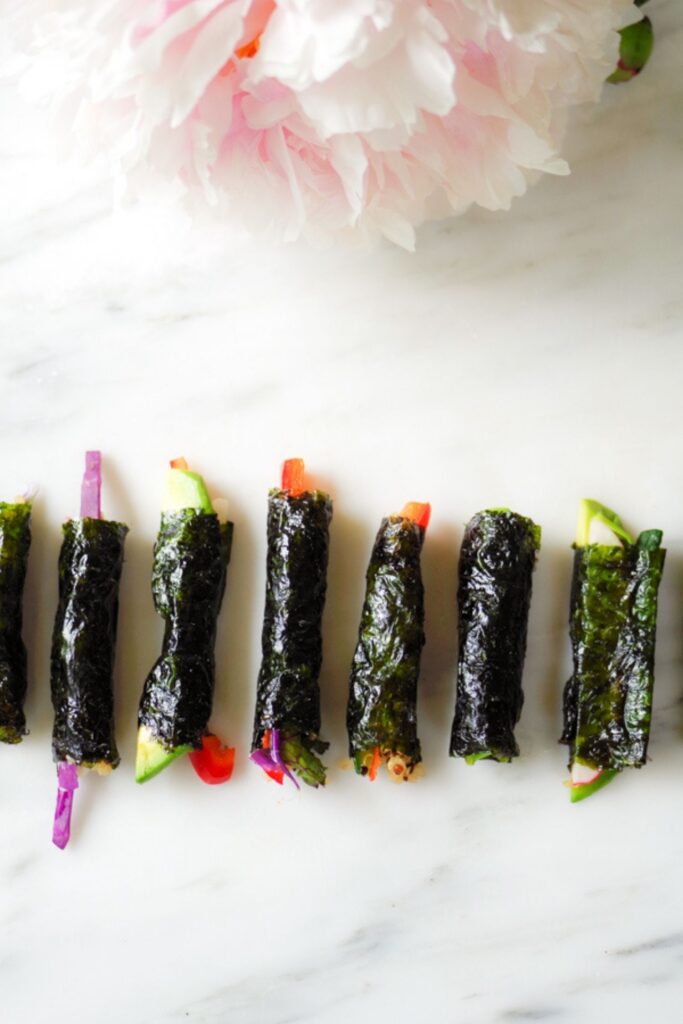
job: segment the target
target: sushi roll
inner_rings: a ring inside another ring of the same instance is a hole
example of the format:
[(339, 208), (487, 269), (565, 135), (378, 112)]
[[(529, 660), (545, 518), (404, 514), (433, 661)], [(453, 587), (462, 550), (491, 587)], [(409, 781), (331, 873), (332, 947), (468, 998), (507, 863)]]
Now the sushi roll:
[(416, 700), (421, 653), (424, 643), (424, 599), (420, 557), (430, 514), (429, 504), (408, 503), (400, 514), (383, 519), (373, 547), (366, 578), (366, 593), (351, 674), (347, 719), (349, 750), (356, 772), (374, 781), (381, 765), (385, 764), (393, 781), (405, 781), (413, 777), (421, 760), (420, 743), (417, 734)]
[[(642, 532), (636, 539), (627, 532), (617, 514), (593, 500), (583, 500), (580, 505), (571, 591), (570, 632), (574, 669), (564, 691), (564, 728), (561, 741), (569, 746), (570, 793), (572, 801), (581, 800), (604, 786), (625, 768), (641, 768), (646, 762), (651, 722), (658, 590), (662, 575), (666, 553), (662, 546), (662, 531), (655, 529)], [(614, 543), (591, 542), (591, 526), (596, 521), (608, 527), (614, 536)]]
[(226, 782), (232, 774), (235, 753), (233, 748), (224, 746), (208, 727), (212, 708), (215, 680), (215, 645), (218, 617), (225, 589), (227, 568), (231, 553), (233, 526), (232, 522), (221, 522), (200, 475), (189, 470), (184, 458), (172, 461), (168, 472), (159, 531), (154, 550), (152, 589), (155, 607), (165, 624), (161, 654), (146, 679), (139, 707), (136, 764), (136, 782), (142, 783), (152, 778), (181, 755), (188, 754), (197, 773), (206, 783)]
[(117, 628), (119, 587), (127, 526), (101, 517), (101, 454), (93, 451), (87, 453), (81, 495), (81, 516), (64, 522), (62, 544), (59, 557), (59, 599), (53, 634), (51, 660), (51, 693), (55, 716), (52, 741), (53, 755), (58, 767), (58, 801), (53, 834), (53, 842), (62, 849), (68, 843), (73, 792), (78, 787), (78, 769), (90, 769), (105, 775), (120, 764), (114, 728), (113, 671)]
[(324, 785), (326, 770), (319, 756), (329, 745), (319, 737), (321, 723), (319, 677), (322, 660), (322, 639), (321, 628), (326, 592), (330, 523), (332, 515), (332, 501), (328, 494), (307, 487), (303, 460), (291, 458), (283, 466), (281, 487), (271, 490), (268, 497), (266, 591), (262, 643), (262, 660), (258, 678), (251, 759), (279, 784), (286, 776), (298, 786), (297, 779), (314, 787)]
[(30, 541), (31, 499), (18, 499), (12, 502), (0, 502), (0, 742), (15, 744), (20, 742), (27, 731), (24, 710), (24, 703), (27, 687), (27, 656), (22, 637), (22, 601)]
[(460, 554), (458, 595), (459, 617), (459, 644), (456, 705), (450, 744), (450, 755), (464, 758), (470, 765), (481, 759), (509, 762), (520, 753), (514, 733), (523, 705), (522, 675), (526, 650), (527, 623), (532, 589), (532, 574), (540, 541), (540, 528), (529, 519), (507, 509), (492, 509), (477, 513), (467, 525)]

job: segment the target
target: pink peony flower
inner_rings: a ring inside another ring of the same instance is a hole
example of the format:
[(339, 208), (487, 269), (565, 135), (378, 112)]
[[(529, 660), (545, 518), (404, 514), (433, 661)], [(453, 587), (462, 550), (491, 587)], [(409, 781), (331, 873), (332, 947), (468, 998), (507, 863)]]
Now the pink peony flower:
[(634, 17), (632, 0), (97, 0), (26, 0), (15, 22), (15, 33), (30, 56), (26, 83), (46, 88), (58, 109), (65, 131), (85, 152), (110, 154), (129, 195), (168, 186), (191, 202), (242, 221), (251, 229), (290, 239), (333, 235), (384, 236), (412, 250), (417, 226), (425, 220), (461, 212), (474, 202), (490, 210), (505, 209), (540, 173), (567, 174), (569, 169), (559, 154), (569, 106), (597, 98), (618, 54), (618, 28)]

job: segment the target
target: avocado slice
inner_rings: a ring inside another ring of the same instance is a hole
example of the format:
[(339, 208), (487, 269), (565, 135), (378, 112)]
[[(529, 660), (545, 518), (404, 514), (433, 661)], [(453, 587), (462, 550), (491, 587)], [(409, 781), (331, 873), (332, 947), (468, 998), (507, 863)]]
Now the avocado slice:
[(209, 513), (213, 513), (213, 506), (202, 477), (198, 473), (178, 468), (172, 468), (167, 471), (166, 483), (162, 505), (163, 511), (176, 511), (189, 508), (197, 509)]
[(170, 749), (163, 746), (159, 741), (154, 739), (147, 726), (141, 726), (138, 731), (136, 755), (136, 783), (142, 783), (148, 781), (160, 772), (175, 759), (191, 751), (193, 747), (187, 744)]

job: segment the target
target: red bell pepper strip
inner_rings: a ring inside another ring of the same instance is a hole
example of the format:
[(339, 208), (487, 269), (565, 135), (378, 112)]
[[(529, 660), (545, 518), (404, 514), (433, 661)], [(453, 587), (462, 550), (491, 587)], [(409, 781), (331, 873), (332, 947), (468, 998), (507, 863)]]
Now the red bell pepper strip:
[(430, 520), (431, 512), (431, 505), (428, 503), (408, 502), (404, 506), (400, 514), (403, 518), (410, 519), (419, 526), (427, 529)]
[(303, 493), (306, 489), (304, 460), (299, 458), (285, 460), (282, 469), (281, 489), (286, 492), (295, 497)]
[(227, 782), (233, 774), (235, 758), (235, 747), (225, 747), (218, 737), (209, 733), (202, 738), (202, 749), (198, 751), (190, 751), (189, 757), (195, 772), (203, 782), (213, 785)]

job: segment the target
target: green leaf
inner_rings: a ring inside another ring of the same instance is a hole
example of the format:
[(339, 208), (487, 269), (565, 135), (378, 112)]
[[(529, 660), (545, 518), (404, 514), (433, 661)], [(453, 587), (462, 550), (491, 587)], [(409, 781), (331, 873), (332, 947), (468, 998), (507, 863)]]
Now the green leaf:
[(282, 740), (281, 751), (283, 760), (297, 775), (305, 783), (313, 787), (324, 786), (326, 779), (326, 770), (324, 765), (312, 750), (308, 748), (300, 737), (289, 737)]
[(620, 33), (620, 55), (617, 67), (606, 81), (615, 84), (629, 81), (641, 72), (647, 63), (651, 55), (654, 44), (654, 36), (652, 24), (647, 16), (639, 21), (622, 29)]

